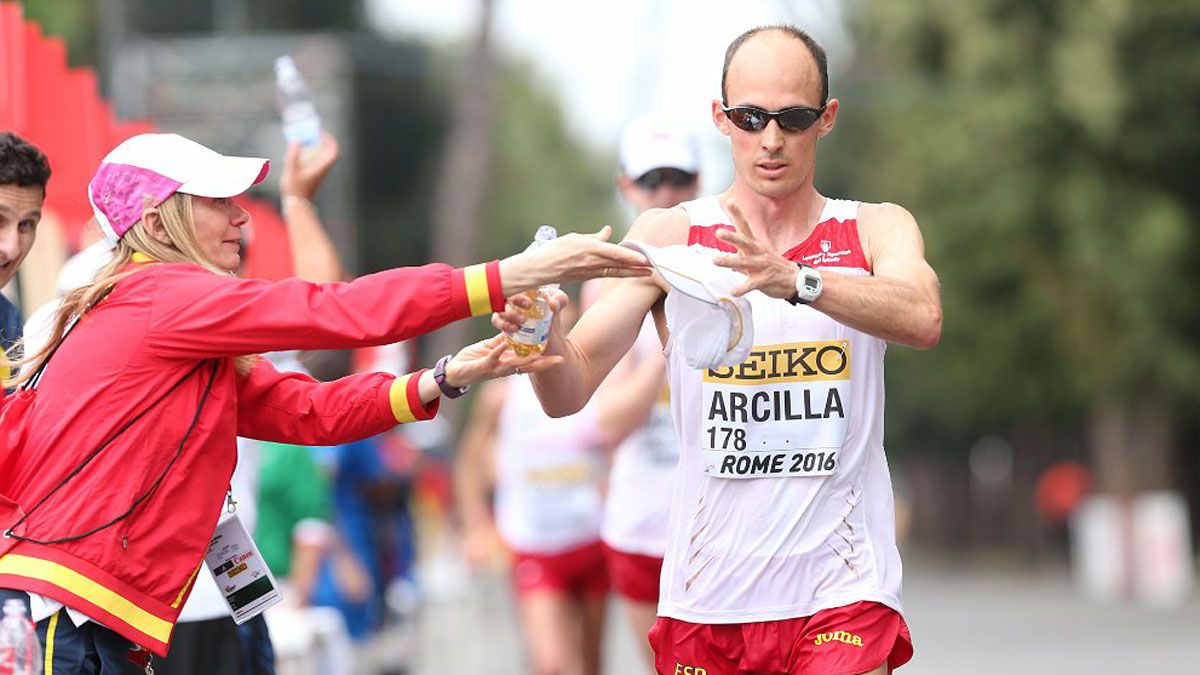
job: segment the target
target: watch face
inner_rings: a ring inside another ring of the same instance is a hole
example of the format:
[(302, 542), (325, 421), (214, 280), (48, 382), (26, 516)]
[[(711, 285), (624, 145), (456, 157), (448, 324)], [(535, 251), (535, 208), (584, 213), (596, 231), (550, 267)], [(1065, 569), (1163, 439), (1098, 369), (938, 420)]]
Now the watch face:
[(806, 289), (812, 292), (816, 292), (820, 287), (819, 281), (815, 278), (806, 276), (804, 281), (804, 285)]

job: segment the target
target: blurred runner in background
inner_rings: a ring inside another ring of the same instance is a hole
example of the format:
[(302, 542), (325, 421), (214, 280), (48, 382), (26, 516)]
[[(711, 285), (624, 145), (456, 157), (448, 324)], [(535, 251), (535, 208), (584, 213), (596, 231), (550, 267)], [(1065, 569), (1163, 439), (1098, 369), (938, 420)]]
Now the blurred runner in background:
[[(622, 438), (632, 433), (615, 451), (610, 471), (601, 536), (605, 544), (609, 575), (614, 589), (622, 598), (639, 647), (645, 654), (647, 666), (653, 668), (653, 654), (646, 637), (655, 621), (663, 556), (666, 550), (668, 517), (679, 448), (673, 425), (661, 343), (652, 319), (647, 316), (634, 346), (611, 373), (598, 394), (600, 422), (606, 433)], [(651, 208), (670, 208), (697, 197), (700, 161), (696, 136), (666, 115), (650, 114), (629, 122), (621, 138), (618, 187), (623, 200), (639, 214)], [(585, 303), (600, 291), (600, 281), (592, 281), (584, 286)]]
[[(593, 405), (570, 417), (551, 419), (544, 414), (527, 377), (515, 375), (482, 388), (462, 437), (456, 462), (456, 488), (470, 563), (480, 565), (492, 558), (498, 541), (511, 551), (513, 588), (533, 674), (540, 675), (600, 675), (601, 649), (608, 584), (603, 547), (600, 538), (605, 441)], [(562, 320), (570, 322), (573, 311), (568, 307)], [(494, 516), (491, 494), (494, 486)]]

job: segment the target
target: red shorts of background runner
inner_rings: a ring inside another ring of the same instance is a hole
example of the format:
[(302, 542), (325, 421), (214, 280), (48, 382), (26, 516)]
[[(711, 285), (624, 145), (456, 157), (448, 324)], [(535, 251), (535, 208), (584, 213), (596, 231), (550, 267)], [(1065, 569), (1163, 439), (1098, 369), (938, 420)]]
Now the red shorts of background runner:
[(576, 597), (606, 595), (609, 587), (602, 542), (597, 541), (556, 554), (528, 554), (514, 551), (512, 576), (514, 587), (519, 596), (536, 591), (555, 591)]
[(894, 610), (876, 602), (858, 602), (850, 605), (821, 611), (811, 616), (785, 620), (739, 624), (694, 624), (661, 616), (648, 635), (654, 653), (657, 672), (662, 675), (794, 675), (798, 674), (855, 675), (868, 672), (887, 661), (889, 672), (910, 660), (913, 652), (911, 637), (904, 619)]
[(663, 558), (623, 552), (605, 544), (605, 552), (610, 580), (613, 587), (622, 597), (632, 602), (647, 603), (657, 603), (659, 595), (659, 587)]

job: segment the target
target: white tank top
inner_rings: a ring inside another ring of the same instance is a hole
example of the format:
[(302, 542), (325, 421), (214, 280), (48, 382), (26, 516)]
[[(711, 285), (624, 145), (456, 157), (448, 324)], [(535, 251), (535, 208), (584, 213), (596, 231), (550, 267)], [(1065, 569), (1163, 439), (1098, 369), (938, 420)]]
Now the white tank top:
[[(611, 547), (627, 553), (656, 557), (664, 556), (668, 534), (668, 517), (679, 454), (679, 445), (671, 415), (669, 390), (666, 381), (646, 423), (617, 448), (610, 472), (601, 538)], [(663, 350), (653, 318), (648, 317), (630, 354), (636, 360)]]
[(596, 426), (595, 406), (590, 404), (577, 414), (563, 418), (550, 418), (545, 414), (527, 377), (510, 377), (497, 435), (495, 504), (497, 528), (501, 537), (509, 547), (521, 553), (550, 554), (560, 553), (598, 539), (603, 506), (601, 492), (602, 458)]
[[(681, 354), (668, 347), (668, 371), (674, 417), (682, 448), (679, 477), (670, 515), (671, 535), (661, 582), (659, 615), (697, 623), (741, 623), (809, 616), (820, 610), (860, 601), (876, 601), (901, 611), (901, 563), (895, 543), (893, 495), (883, 445), (885, 342), (845, 326), (809, 307), (793, 305), (755, 291), (747, 296), (753, 307), (755, 346), (746, 361), (732, 368), (704, 371), (688, 368)], [(785, 255), (822, 269), (824, 273), (870, 275), (857, 233), (858, 202), (829, 200), (812, 235)], [(713, 197), (683, 204), (690, 217), (689, 244), (733, 250), (715, 237), (716, 230), (732, 222)], [(676, 320), (677, 305), (669, 294), (665, 305), (668, 327)]]

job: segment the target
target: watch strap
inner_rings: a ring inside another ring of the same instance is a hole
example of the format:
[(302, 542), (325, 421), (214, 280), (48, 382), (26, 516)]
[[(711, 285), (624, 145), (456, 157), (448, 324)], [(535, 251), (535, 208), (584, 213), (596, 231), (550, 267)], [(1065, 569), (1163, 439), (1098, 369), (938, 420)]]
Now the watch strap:
[(445, 380), (446, 374), (446, 367), (452, 356), (448, 354), (439, 359), (434, 368), (433, 375), (436, 383), (443, 396), (448, 399), (455, 399), (465, 394), (469, 390), (469, 386), (459, 388), (448, 384)]

